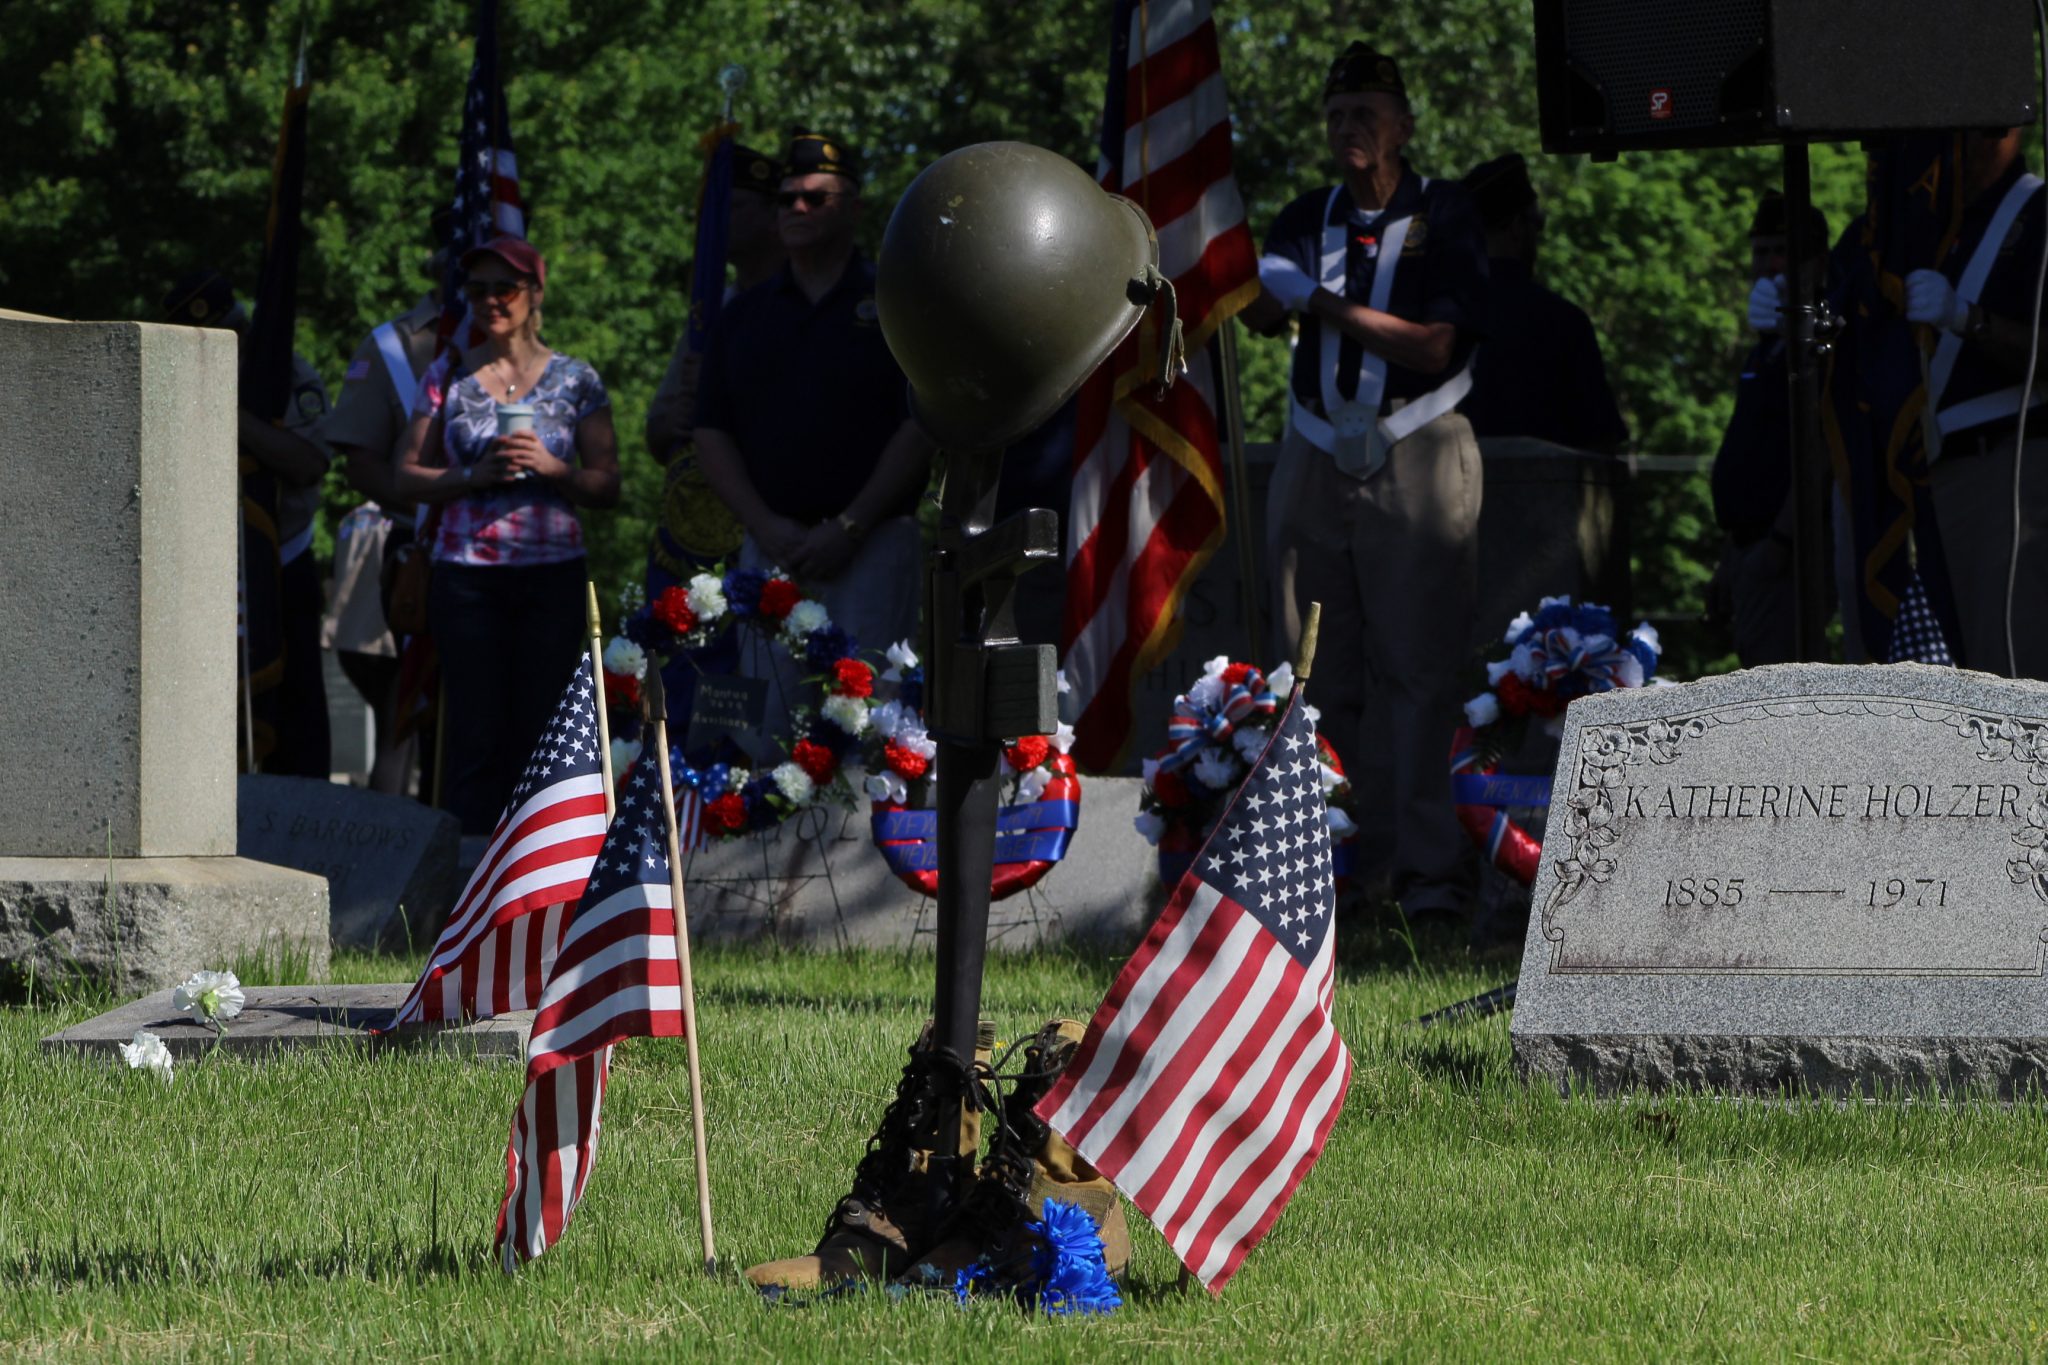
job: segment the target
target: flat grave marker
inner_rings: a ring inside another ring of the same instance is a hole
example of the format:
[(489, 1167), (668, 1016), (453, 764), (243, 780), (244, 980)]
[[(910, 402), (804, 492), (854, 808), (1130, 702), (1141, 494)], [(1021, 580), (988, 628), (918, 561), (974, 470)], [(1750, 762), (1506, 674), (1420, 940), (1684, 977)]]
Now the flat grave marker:
[(2048, 1086), (2048, 686), (1949, 669), (1782, 665), (1679, 686), (1612, 692), (1574, 702), (1568, 712), (1511, 1031), (1522, 1072), (1600, 1091), (1681, 1086), (1756, 1092), (1991, 1091), (2006, 1097)]
[[(521, 1062), (534, 1015), (527, 1010), (465, 1024), (412, 1029), (388, 1036), (373, 1036), (368, 1030), (385, 1025), (410, 991), (410, 982), (381, 984), (244, 987), (245, 1010), (228, 1024), (221, 1050), (243, 1056), (266, 1055), (309, 1047), (351, 1043), (378, 1049), (428, 1048), (471, 1057)], [(118, 1058), (117, 1048), (141, 1029), (157, 1034), (179, 1062), (190, 1061), (214, 1049), (215, 1033), (172, 1007), (172, 992), (164, 989), (42, 1039), (44, 1052), (70, 1051)]]

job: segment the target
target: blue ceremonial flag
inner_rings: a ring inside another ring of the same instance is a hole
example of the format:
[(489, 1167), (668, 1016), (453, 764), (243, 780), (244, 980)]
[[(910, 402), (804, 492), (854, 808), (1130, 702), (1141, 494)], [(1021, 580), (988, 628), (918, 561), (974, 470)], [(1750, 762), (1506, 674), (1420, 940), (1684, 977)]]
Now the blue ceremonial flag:
[(688, 324), (686, 336), (689, 351), (703, 355), (724, 300), (728, 256), (730, 205), (733, 176), (733, 153), (739, 125), (726, 121), (706, 133), (701, 141), (707, 156), (705, 173), (699, 196)]

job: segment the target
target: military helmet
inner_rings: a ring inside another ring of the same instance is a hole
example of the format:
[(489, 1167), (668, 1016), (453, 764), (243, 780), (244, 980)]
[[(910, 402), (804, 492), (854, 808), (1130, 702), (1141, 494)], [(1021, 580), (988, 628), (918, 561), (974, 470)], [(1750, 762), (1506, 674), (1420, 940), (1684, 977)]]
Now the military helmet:
[(1135, 326), (1161, 287), (1157, 238), (1138, 205), (1103, 191), (1083, 170), (1057, 154), (1028, 144), (992, 141), (953, 151), (924, 169), (910, 185), (888, 221), (877, 264), (877, 308), (885, 339), (909, 381), (911, 409), (924, 430), (944, 448), (965, 452), (1001, 448), (1046, 422)]

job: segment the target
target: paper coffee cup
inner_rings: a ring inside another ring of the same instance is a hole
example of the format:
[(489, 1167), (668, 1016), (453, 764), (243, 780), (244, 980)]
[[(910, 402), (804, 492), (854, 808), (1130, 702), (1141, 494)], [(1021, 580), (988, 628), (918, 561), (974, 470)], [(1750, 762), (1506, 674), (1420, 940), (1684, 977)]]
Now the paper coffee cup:
[(535, 423), (535, 409), (531, 403), (515, 404), (497, 404), (496, 409), (497, 431), (500, 436), (533, 430)]

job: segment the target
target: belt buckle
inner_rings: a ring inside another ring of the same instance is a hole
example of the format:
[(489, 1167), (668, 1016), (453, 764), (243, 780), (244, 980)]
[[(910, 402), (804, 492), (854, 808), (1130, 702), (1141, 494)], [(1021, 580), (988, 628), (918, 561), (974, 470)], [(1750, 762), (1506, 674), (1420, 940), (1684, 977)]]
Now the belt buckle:
[(1331, 415), (1332, 428), (1336, 436), (1335, 460), (1339, 470), (1355, 478), (1366, 479), (1386, 463), (1387, 451), (1381, 432), (1376, 410), (1360, 403), (1347, 403), (1339, 406)]

